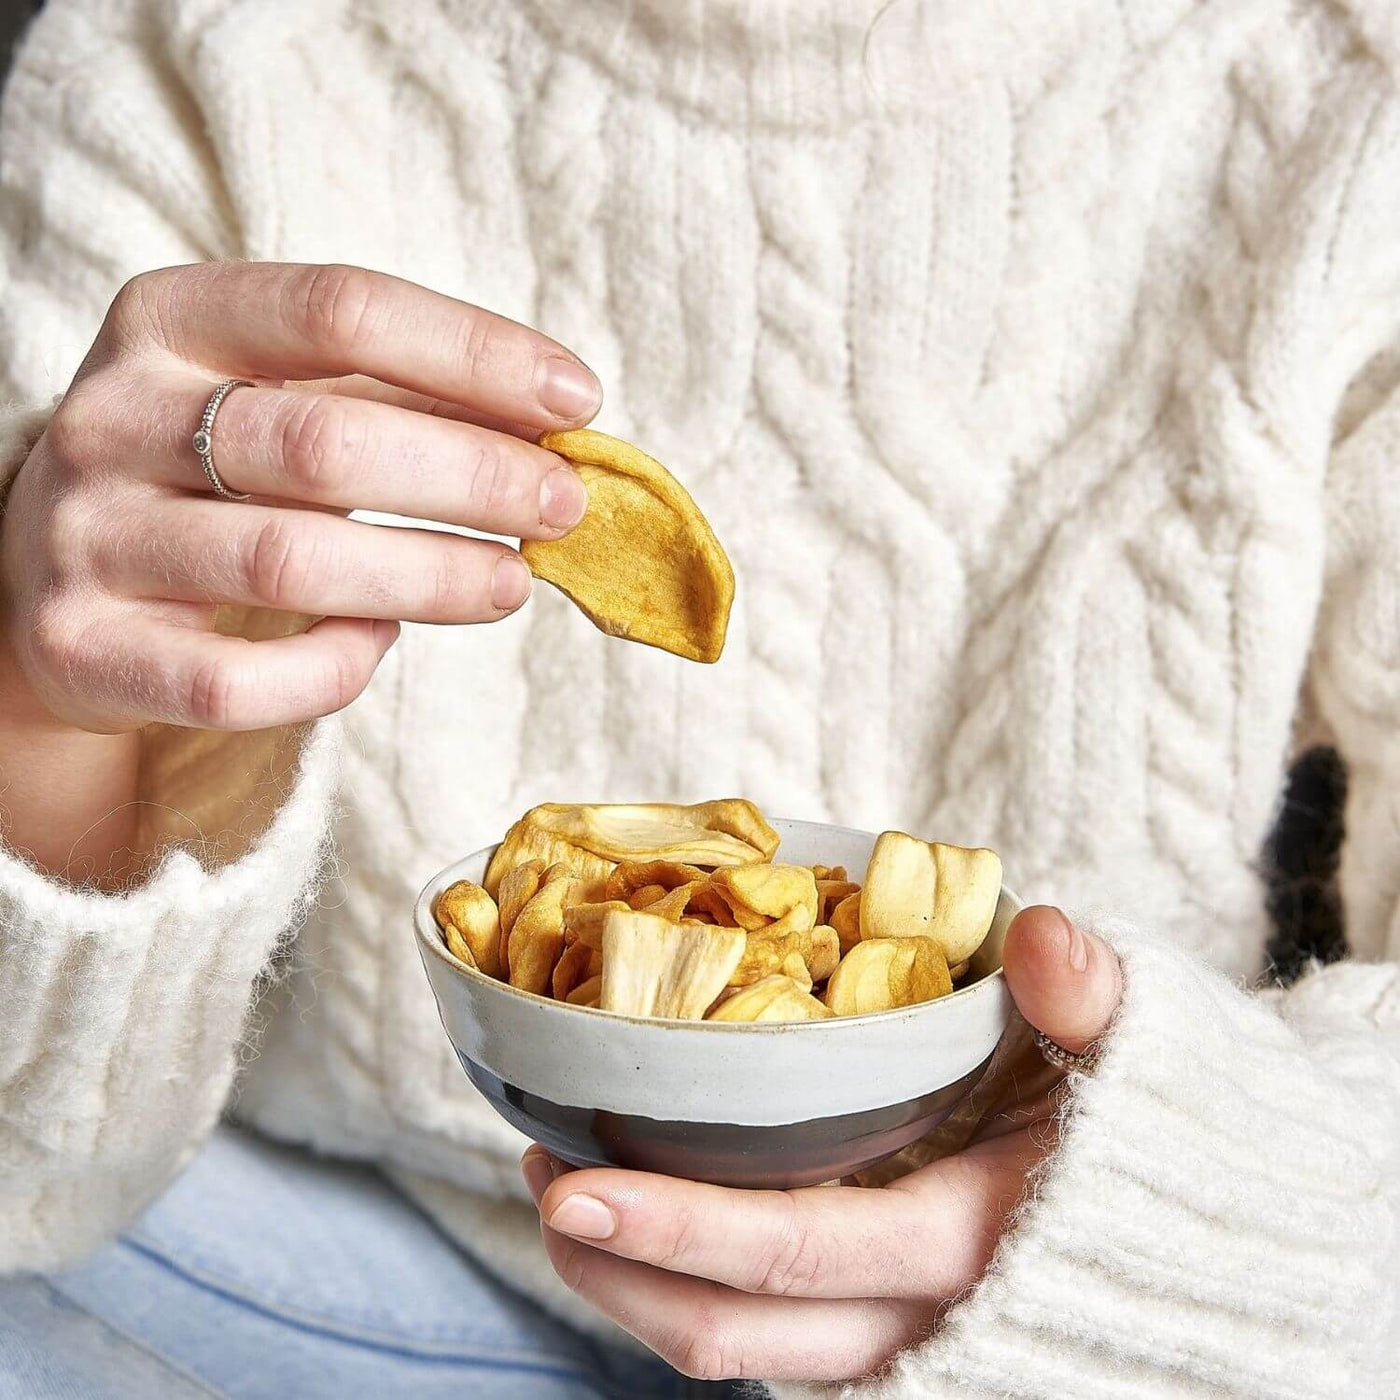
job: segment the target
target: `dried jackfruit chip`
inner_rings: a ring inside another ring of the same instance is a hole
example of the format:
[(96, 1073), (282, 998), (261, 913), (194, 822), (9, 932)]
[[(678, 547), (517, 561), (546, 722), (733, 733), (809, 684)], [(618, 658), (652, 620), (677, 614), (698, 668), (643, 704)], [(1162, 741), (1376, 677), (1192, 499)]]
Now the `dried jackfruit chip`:
[(538, 860), (527, 860), (507, 872), (500, 882), (497, 891), (500, 930), (498, 968), (498, 976), (508, 979), (509, 969), (508, 951), (510, 931), (519, 913), (538, 891), (545, 869), (545, 862)]
[(825, 881), (845, 882), (848, 878), (845, 866), (837, 866), (813, 865), (811, 868), (815, 879), (818, 883)]
[(708, 1020), (719, 1022), (785, 1022), (831, 1018), (835, 1014), (799, 983), (784, 975), (772, 975), (741, 989), (723, 1000), (708, 1016)]
[(859, 894), (861, 886), (848, 880), (818, 879), (816, 883), (818, 899), (816, 923), (830, 923), (832, 913), (837, 905), (854, 894)]
[(970, 960), (964, 958), (964, 960), (950, 967), (949, 971), (951, 980), (956, 983), (966, 975), (970, 966)]
[(951, 992), (952, 984), (944, 957), (936, 943), (926, 936), (864, 939), (847, 953), (831, 976), (825, 994), (826, 1005), (838, 1016), (867, 1014), (936, 999)]
[[(483, 888), (470, 881), (458, 881), (442, 892), (434, 903), (434, 916), (443, 930), (448, 947), (460, 960), (490, 976), (497, 976), (499, 971), (500, 922), (496, 904)], [(463, 956), (462, 947), (468, 949), (468, 956)]]
[(872, 852), (861, 897), (860, 925), (863, 938), (923, 936), (934, 939), (950, 964), (967, 959), (984, 940), (994, 917), (1001, 886), (1002, 871), (999, 857), (992, 851), (925, 842), (898, 831), (881, 833)]
[(861, 893), (859, 889), (855, 892), (849, 895), (836, 905), (829, 914), (828, 921), (838, 934), (843, 955), (861, 940), (860, 912), (861, 900)]
[(542, 868), (560, 862), (568, 864), (575, 875), (590, 885), (589, 899), (602, 899), (606, 880), (615, 863), (579, 847), (562, 836), (533, 821), (532, 811), (512, 826), (491, 858), (483, 883), (487, 891), (499, 900), (501, 883), (508, 871), (520, 865), (538, 861)]
[(571, 905), (566, 907), (564, 913), (563, 929), (566, 945), (580, 942), (599, 952), (602, 946), (602, 928), (605, 917), (611, 911), (627, 911), (631, 907), (621, 899)]
[(748, 930), (759, 929), (776, 920), (789, 920), (792, 926), (809, 928), (815, 925), (818, 905), (816, 884), (811, 869), (803, 866), (780, 864), (755, 864), (717, 869), (712, 878), (713, 885), (729, 906), (738, 925)]
[(523, 541), (519, 550), (534, 574), (560, 589), (605, 633), (654, 646), (692, 660), (713, 663), (722, 653), (734, 591), (734, 573), (725, 552), (690, 495), (662, 465), (633, 446), (593, 430), (581, 429), (544, 434), (540, 445), (572, 462), (588, 492), (588, 512), (570, 534), (556, 541)]
[(780, 974), (785, 976), (802, 986), (805, 991), (812, 991), (813, 979), (805, 961), (800, 954), (794, 952), (786, 956), (783, 960), (779, 970)]
[(565, 999), (569, 1004), (594, 1007), (598, 1006), (601, 989), (601, 974), (590, 977), (571, 991)]
[(610, 900), (630, 900), (634, 893), (648, 886), (659, 886), (664, 892), (706, 877), (705, 873), (696, 866), (668, 860), (634, 861), (622, 859), (608, 877), (603, 896)]
[(802, 960), (811, 981), (819, 982), (830, 976), (837, 967), (840, 957), (839, 939), (834, 929), (822, 925), (814, 929), (792, 928), (774, 936), (769, 931), (782, 926), (775, 924), (764, 929), (750, 932), (743, 957), (729, 980), (731, 985), (746, 985), (781, 971), (789, 958), (795, 955)]
[(612, 911), (604, 919), (602, 984), (599, 1004), (603, 1009), (632, 1015), (700, 1020), (728, 982), (744, 953), (746, 935), (740, 930), (675, 923), (649, 913)]
[(566, 862), (585, 881), (599, 880), (598, 889), (588, 891), (591, 902), (605, 898), (606, 882), (618, 862), (670, 861), (708, 867), (737, 865), (769, 860), (779, 844), (779, 837), (752, 803), (736, 798), (693, 804), (542, 804), (530, 810), (513, 825), (493, 857), (483, 884), (493, 895), (506, 870), (530, 857)]
[(601, 972), (601, 953), (581, 941), (566, 945), (554, 967), (551, 982), (552, 995), (558, 1000), (565, 1000), (578, 985)]
[(510, 985), (544, 996), (549, 988), (554, 967), (563, 949), (563, 912), (573, 893), (575, 880), (564, 865), (560, 864), (548, 870), (537, 892), (520, 911), (511, 928), (508, 940), (508, 964)]
[(664, 886), (652, 884), (643, 886), (632, 893), (625, 902), (635, 910), (645, 909), (668, 897), (668, 892)]

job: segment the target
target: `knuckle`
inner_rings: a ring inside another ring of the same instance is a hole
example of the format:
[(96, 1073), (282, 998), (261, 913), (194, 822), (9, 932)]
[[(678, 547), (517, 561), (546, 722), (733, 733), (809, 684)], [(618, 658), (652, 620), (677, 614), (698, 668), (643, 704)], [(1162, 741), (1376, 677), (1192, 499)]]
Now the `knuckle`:
[(285, 418), (281, 436), (281, 450), (284, 469), (289, 479), (301, 488), (315, 492), (328, 490), (338, 466), (345, 461), (348, 450), (348, 422), (345, 407), (329, 397), (310, 397), (303, 403), (294, 405)]
[(461, 342), (459, 375), (465, 383), (474, 383), (493, 377), (500, 358), (500, 335), (493, 317), (483, 312), (475, 311), (468, 315)]
[(470, 474), (468, 488), (469, 507), (485, 519), (508, 515), (518, 493), (515, 478), (502, 452), (494, 445), (488, 443), (479, 446)]
[(688, 1262), (693, 1262), (698, 1233), (694, 1213), (688, 1210), (679, 1210), (670, 1220), (655, 1261), (658, 1265), (669, 1270), (682, 1270)]
[(317, 570), (316, 547), (304, 531), (297, 528), (299, 522), (288, 517), (290, 512), (275, 513), (255, 531), (247, 554), (246, 575), (252, 597), (273, 608), (295, 607), (305, 597)]
[(759, 1253), (753, 1292), (783, 1296), (810, 1292), (826, 1274), (824, 1251), (817, 1232), (807, 1227), (790, 1197), (782, 1197), (788, 1201), (787, 1213), (768, 1247)]
[(222, 655), (200, 662), (192, 671), (187, 704), (192, 718), (203, 727), (214, 729), (235, 728), (247, 718), (246, 706), (249, 688), (242, 670)]
[(67, 394), (54, 411), (47, 429), (49, 447), (64, 466), (70, 468), (85, 467), (93, 463), (100, 454), (105, 436), (105, 414), (98, 396), (92, 391), (75, 389)]
[(121, 346), (141, 336), (149, 336), (163, 343), (167, 341), (181, 282), (181, 268), (163, 268), (143, 272), (132, 277), (119, 289), (110, 306), (104, 326), (104, 335)]
[(342, 264), (329, 264), (310, 269), (302, 277), (295, 293), (298, 314), (303, 327), (313, 341), (340, 349), (354, 349), (362, 345), (372, 327), (372, 316), (377, 300), (374, 277), (364, 269)]
[(677, 1339), (663, 1354), (673, 1367), (689, 1378), (704, 1381), (739, 1379), (745, 1376), (743, 1349), (737, 1336), (728, 1329), (718, 1325), (711, 1319), (698, 1319), (692, 1330)]
[(82, 638), (86, 629), (80, 615), (56, 593), (35, 607), (28, 630), (29, 648), (36, 660), (49, 672), (71, 677), (79, 669), (83, 651)]

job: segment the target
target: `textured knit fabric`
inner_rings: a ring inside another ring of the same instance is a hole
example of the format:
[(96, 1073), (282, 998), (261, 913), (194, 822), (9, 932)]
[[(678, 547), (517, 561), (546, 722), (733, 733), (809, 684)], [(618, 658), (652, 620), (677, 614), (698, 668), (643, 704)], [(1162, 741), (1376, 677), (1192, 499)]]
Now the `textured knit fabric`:
[[(1361, 1395), (1395, 1393), (1400, 957), (1400, 114), (1400, 22), (1388, 0), (1078, 0), (957, 5), (906, 0), (424, 0), (54, 0), (19, 60), (0, 130), (0, 395), (15, 404), (9, 469), (78, 363), (121, 281), (156, 264), (225, 257), (354, 262), (395, 272), (541, 327), (589, 360), (608, 389), (600, 426), (634, 439), (680, 471), (732, 554), (740, 586), (725, 660), (707, 669), (603, 638), (547, 588), (517, 617), (488, 629), (409, 629), (343, 725), (231, 738), (151, 730), (142, 783), (153, 834), (181, 844), (144, 888), (118, 900), (57, 888), (9, 856), (0, 867), (0, 1267), (48, 1267), (84, 1252), (131, 1220), (207, 1134), (249, 1044), (235, 1111), (268, 1134), (379, 1161), (469, 1248), (581, 1321), (539, 1256), (517, 1174), (518, 1140), (468, 1088), (444, 1038), (408, 933), (408, 907), (423, 879), (540, 799), (750, 796), (772, 812), (994, 845), (1022, 895), (1103, 911), (1126, 960), (1126, 1002), (1100, 1073), (1077, 1086), (1066, 1134), (983, 1282), (883, 1378), (853, 1388), (877, 1396)], [(1335, 739), (1353, 769), (1341, 877), (1354, 962), (1314, 973), (1288, 993), (1250, 997), (1231, 984), (1260, 972), (1267, 927), (1256, 867), (1295, 732)], [(255, 1006), (259, 970), (294, 931), (285, 974)]]

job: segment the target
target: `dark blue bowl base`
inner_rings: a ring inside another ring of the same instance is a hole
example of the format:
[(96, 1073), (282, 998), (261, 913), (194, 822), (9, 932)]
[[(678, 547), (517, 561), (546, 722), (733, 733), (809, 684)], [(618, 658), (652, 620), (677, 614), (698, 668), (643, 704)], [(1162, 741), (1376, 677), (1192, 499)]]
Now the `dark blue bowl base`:
[(669, 1121), (561, 1105), (504, 1082), (481, 1065), (459, 1055), (469, 1077), (496, 1110), (515, 1127), (573, 1166), (616, 1166), (741, 1188), (783, 1188), (828, 1182), (871, 1166), (925, 1135), (938, 1125), (982, 1076), (987, 1060), (953, 1083), (907, 1101), (858, 1112), (776, 1126), (755, 1126)]

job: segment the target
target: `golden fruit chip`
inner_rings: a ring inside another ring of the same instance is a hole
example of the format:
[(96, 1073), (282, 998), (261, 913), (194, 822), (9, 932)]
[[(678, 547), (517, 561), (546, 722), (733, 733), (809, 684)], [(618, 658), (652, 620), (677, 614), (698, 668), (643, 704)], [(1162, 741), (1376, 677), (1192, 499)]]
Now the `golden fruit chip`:
[(601, 899), (607, 877), (611, 874), (614, 863), (576, 845), (563, 836), (534, 821), (533, 811), (512, 825), (491, 859), (483, 883), (486, 890), (499, 900), (501, 884), (507, 872), (520, 865), (538, 862), (542, 868), (558, 863), (566, 863), (576, 876), (590, 885), (589, 899)]
[(729, 907), (737, 924), (748, 930), (759, 929), (774, 921), (788, 920), (794, 928), (815, 926), (818, 905), (817, 888), (811, 869), (803, 866), (780, 864), (754, 864), (720, 869), (713, 874), (712, 883)]
[(839, 939), (834, 929), (822, 925), (814, 929), (790, 928), (774, 937), (769, 931), (782, 926), (774, 923), (765, 929), (750, 932), (743, 957), (729, 980), (730, 985), (747, 985), (781, 971), (789, 957), (795, 956), (801, 959), (812, 982), (822, 982), (834, 972), (840, 959)]
[(626, 902), (634, 910), (646, 909), (667, 897), (668, 891), (664, 886), (652, 884), (643, 886), (633, 892)]
[(860, 911), (861, 903), (861, 893), (859, 888), (841, 901), (831, 910), (828, 921), (838, 934), (843, 955), (861, 940)]
[(509, 967), (508, 951), (510, 931), (519, 913), (538, 891), (546, 866), (541, 860), (527, 860), (507, 872), (500, 882), (497, 892), (500, 932), (498, 966), (498, 975), (508, 979)]
[(860, 885), (846, 880), (826, 879), (818, 879), (816, 883), (818, 899), (816, 923), (830, 923), (832, 914), (836, 906), (852, 895), (858, 895), (861, 889)]
[(544, 995), (550, 986), (553, 970), (563, 948), (563, 912), (573, 893), (575, 881), (565, 865), (557, 864), (547, 872), (537, 892), (521, 910), (512, 925), (508, 939), (509, 984), (523, 990)]
[(818, 883), (825, 881), (846, 882), (848, 878), (845, 866), (837, 866), (813, 865), (811, 868), (815, 879)]
[(707, 1020), (719, 1022), (787, 1022), (830, 1018), (835, 1014), (799, 983), (784, 975), (779, 974), (766, 977), (725, 997), (709, 1014)]
[(601, 989), (601, 975), (594, 975), (578, 985), (565, 999), (569, 1004), (592, 1007), (598, 1006)]
[(699, 662), (716, 662), (723, 649), (734, 592), (734, 573), (725, 552), (690, 495), (663, 466), (632, 445), (593, 430), (581, 429), (544, 434), (539, 445), (570, 460), (588, 491), (588, 509), (582, 521), (567, 536), (553, 541), (523, 540), (519, 551), (535, 575), (561, 589), (602, 632), (656, 647)]
[(845, 955), (829, 980), (825, 995), (826, 1005), (838, 1016), (867, 1014), (932, 1000), (951, 993), (952, 984), (945, 959), (935, 941), (922, 935), (909, 937), (864, 939)]
[[(462, 961), (493, 977), (499, 973), (500, 922), (496, 904), (481, 886), (469, 881), (458, 881), (442, 892), (435, 901), (434, 916), (442, 929), (449, 949)], [(464, 946), (468, 951), (468, 957), (461, 953)]]
[(700, 1019), (723, 990), (744, 954), (746, 935), (740, 930), (675, 923), (649, 913), (612, 911), (603, 922), (603, 970), (599, 1005), (602, 1009), (637, 1016), (690, 1019)]
[(621, 899), (568, 905), (564, 910), (563, 931), (566, 944), (583, 943), (595, 951), (601, 951), (603, 921), (610, 911), (627, 911), (631, 907)]
[(610, 900), (629, 900), (639, 890), (648, 886), (659, 886), (664, 892), (706, 877), (705, 873), (696, 866), (668, 860), (637, 861), (622, 859), (608, 877), (603, 896)]
[(970, 960), (965, 959), (949, 968), (950, 977), (955, 984), (966, 975), (970, 966)]
[(566, 945), (553, 970), (551, 982), (552, 996), (558, 1000), (565, 1000), (574, 989), (589, 978), (601, 973), (601, 954), (581, 941)]

